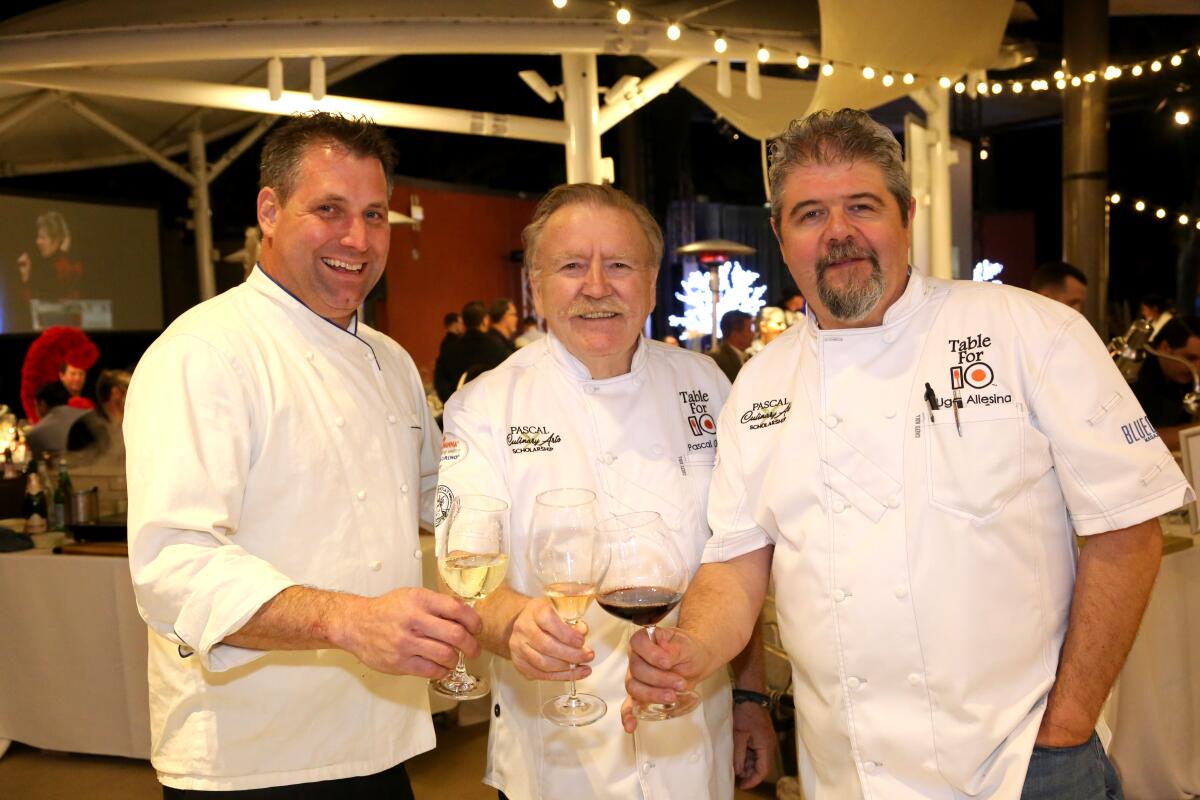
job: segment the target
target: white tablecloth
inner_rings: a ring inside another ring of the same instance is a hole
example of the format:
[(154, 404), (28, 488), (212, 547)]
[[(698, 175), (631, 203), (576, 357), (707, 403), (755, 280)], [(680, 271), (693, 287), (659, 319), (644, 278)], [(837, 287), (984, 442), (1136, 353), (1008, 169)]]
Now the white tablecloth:
[(1179, 800), (1200, 796), (1200, 545), (1165, 556), (1141, 628), (1105, 713), (1114, 734), (1108, 752), (1120, 771), (1127, 800)]
[(147, 629), (137, 613), (126, 558), (52, 555), (40, 550), (0, 555), (0, 740), (9, 739), (46, 749), (148, 759), (150, 746), (146, 673)]

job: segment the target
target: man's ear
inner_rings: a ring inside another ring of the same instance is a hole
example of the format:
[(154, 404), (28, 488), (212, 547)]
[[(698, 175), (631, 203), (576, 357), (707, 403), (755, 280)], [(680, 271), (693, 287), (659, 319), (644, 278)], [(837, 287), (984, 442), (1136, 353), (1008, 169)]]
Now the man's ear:
[(257, 199), (257, 217), (259, 226), (263, 234), (264, 239), (273, 238), (274, 233), (281, 207), (274, 189), (270, 187), (265, 187), (260, 190)]

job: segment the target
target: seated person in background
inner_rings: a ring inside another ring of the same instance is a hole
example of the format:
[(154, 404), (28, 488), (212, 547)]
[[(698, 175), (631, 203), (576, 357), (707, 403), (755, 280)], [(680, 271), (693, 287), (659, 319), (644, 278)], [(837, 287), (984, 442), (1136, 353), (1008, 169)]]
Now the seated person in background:
[(720, 344), (708, 352), (732, 383), (739, 371), (749, 356), (747, 352), (754, 340), (754, 327), (753, 318), (745, 312), (737, 310), (725, 313), (720, 322), (722, 340)]
[(1170, 300), (1157, 293), (1149, 293), (1142, 298), (1139, 305), (1139, 316), (1151, 323), (1151, 338), (1157, 336), (1167, 322), (1174, 318), (1173, 305)]
[(108, 369), (101, 372), (96, 385), (96, 394), (98, 405), (96, 411), (81, 418), (81, 424), (87, 424), (95, 441), (75, 455), (72, 462), (85, 466), (101, 464), (123, 467), (125, 460), (125, 451), (123, 431), (124, 405), (131, 377), (128, 371)]
[[(1147, 416), (1169, 449), (1179, 450), (1179, 430), (1196, 424), (1183, 406), (1183, 398), (1194, 386), (1193, 376), (1185, 365), (1172, 360), (1148, 354), (1136, 381), (1131, 387)], [(1178, 318), (1167, 321), (1152, 342), (1152, 347), (1164, 353), (1185, 359), (1200, 368), (1200, 337)]]
[(806, 308), (806, 301), (802, 293), (797, 289), (793, 289), (782, 292), (779, 306), (783, 309), (785, 317), (786, 326), (790, 327), (805, 318)]
[(532, 343), (545, 336), (545, 333), (540, 329), (538, 320), (536, 316), (530, 315), (524, 318), (521, 323), (521, 333), (515, 341), (515, 344), (518, 349)]
[(1083, 312), (1087, 293), (1087, 277), (1083, 272), (1067, 262), (1049, 262), (1039, 266), (1034, 273), (1031, 285), (1032, 291), (1062, 303), (1081, 313)]
[(92, 413), (85, 409), (69, 407), (70, 396), (65, 386), (59, 381), (53, 381), (42, 386), (35, 395), (35, 400), (39, 421), (28, 433), (27, 444), (31, 452), (39, 456), (48, 451), (58, 456), (69, 451), (82, 449), (94, 443), (94, 435), (88, 423), (78, 424), (82, 418)]

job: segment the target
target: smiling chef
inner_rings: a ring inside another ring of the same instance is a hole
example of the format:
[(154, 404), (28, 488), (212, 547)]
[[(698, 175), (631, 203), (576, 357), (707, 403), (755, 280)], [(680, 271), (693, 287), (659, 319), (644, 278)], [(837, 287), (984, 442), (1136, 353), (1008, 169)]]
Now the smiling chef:
[[(559, 620), (527, 562), (528, 538), (535, 496), (551, 488), (582, 487), (596, 493), (601, 517), (636, 511), (656, 511), (676, 535), (680, 550), (695, 568), (709, 536), (704, 510), (717, 451), (716, 420), (730, 385), (710, 357), (644, 339), (640, 331), (654, 304), (656, 278), (663, 247), (661, 231), (647, 210), (611, 186), (576, 184), (557, 187), (543, 198), (522, 237), (536, 306), (550, 333), (454, 394), (447, 404), (439, 487), (439, 518), (458, 495), (485, 493), (510, 503), (511, 557), (506, 586), (476, 607), (484, 621), (481, 643), (500, 657), (493, 660), (493, 702), (486, 782), (512, 800), (539, 798), (732, 798), (735, 770), (743, 785), (754, 785), (765, 775), (775, 743), (769, 717), (757, 702), (732, 703), (729, 679), (723, 670), (699, 686), (702, 704), (687, 716), (649, 723), (633, 737), (624, 734), (617, 709), (625, 698), (626, 643), (633, 626), (592, 607), (578, 630)], [(580, 678), (580, 690), (598, 695), (609, 704), (609, 714), (587, 727), (562, 728), (541, 718), (542, 703), (561, 692), (563, 679)], [(756, 641), (734, 660), (734, 683), (756, 700), (764, 689), (761, 650)]]
[[(709, 518), (714, 534), (683, 604), (678, 628), (633, 637), (629, 691), (634, 700), (669, 703), (675, 686), (701, 680), (746, 642), (773, 571), (782, 640), (793, 664), (803, 789), (808, 799), (1119, 798), (1119, 783), (1094, 733), (1098, 714), (1134, 638), (1160, 560), (1162, 539), (1157, 517), (1189, 500), (1191, 491), (1087, 320), (1066, 306), (1010, 286), (929, 279), (907, 265), (914, 203), (896, 138), (862, 111), (846, 109), (798, 119), (773, 146), (770, 169), (773, 223), (784, 259), (808, 301), (808, 323), (785, 332), (745, 366), (719, 420), (721, 455), (711, 492)], [(1074, 534), (1087, 540), (1077, 558)]]

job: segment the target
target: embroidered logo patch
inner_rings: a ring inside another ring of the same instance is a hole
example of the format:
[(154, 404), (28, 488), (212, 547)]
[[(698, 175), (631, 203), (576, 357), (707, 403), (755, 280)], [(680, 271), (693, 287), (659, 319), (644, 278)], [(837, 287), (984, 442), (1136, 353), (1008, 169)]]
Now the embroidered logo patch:
[(696, 389), (677, 392), (681, 403), (684, 407), (691, 433), (694, 437), (701, 437), (706, 435), (715, 435), (717, 428), (715, 420), (707, 408), (710, 401), (709, 393)]
[(440, 461), (440, 469), (447, 469), (465, 458), (468, 452), (468, 447), (466, 442), (453, 434), (445, 434), (442, 439), (442, 445)]
[(1121, 430), (1128, 444), (1151, 441), (1159, 437), (1158, 432), (1152, 424), (1147, 416), (1144, 416), (1121, 426)]
[(791, 406), (789, 399), (785, 397), (777, 398), (754, 402), (749, 410), (744, 413), (740, 419), (741, 424), (747, 425), (750, 430), (763, 428), (779, 424), (785, 421)]
[(435, 494), (434, 521), (435, 527), (441, 526), (448, 516), (453, 505), (454, 499), (453, 493), (447, 485), (438, 485)]
[(545, 426), (533, 425), (525, 425), (521, 426), (511, 426), (505, 440), (513, 454), (554, 451), (556, 445), (562, 442), (562, 436), (555, 433)]

